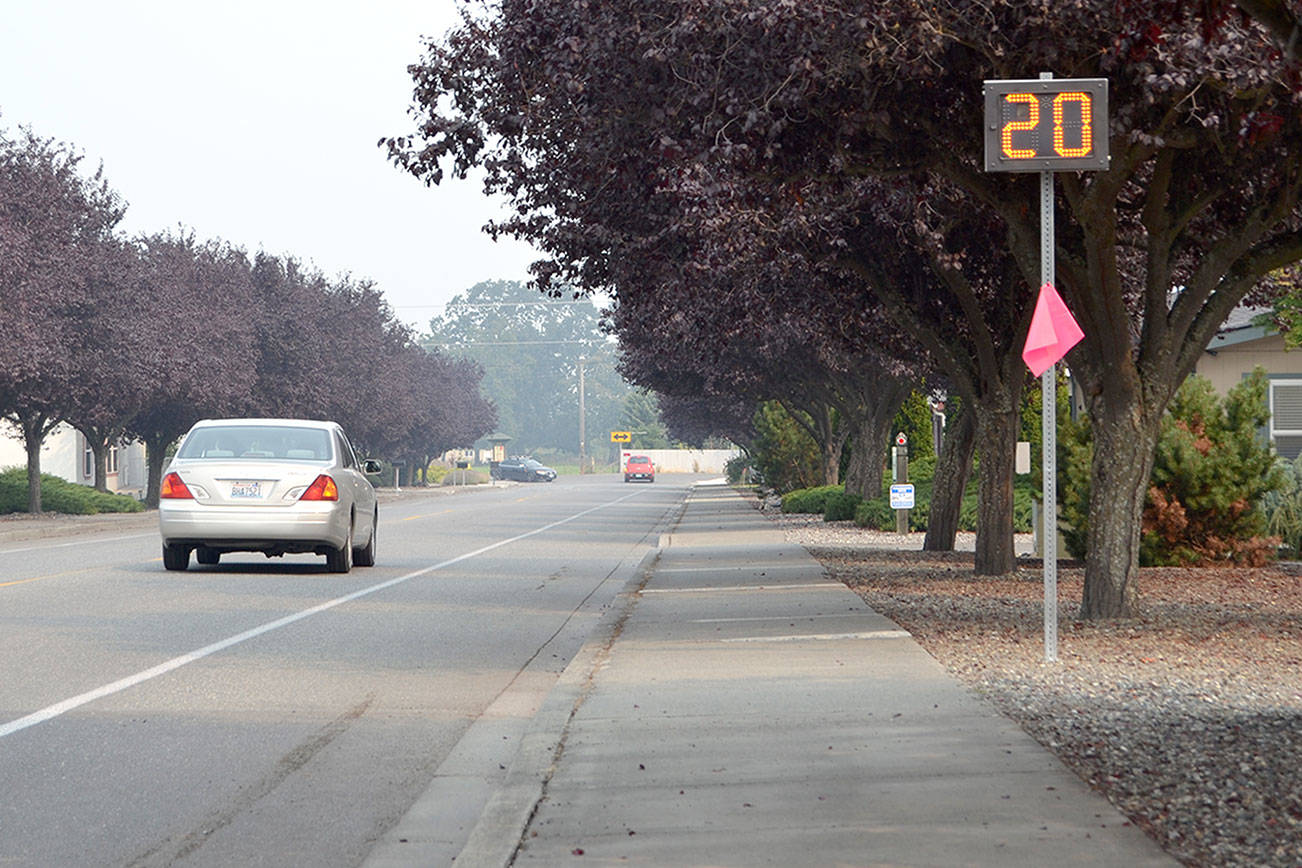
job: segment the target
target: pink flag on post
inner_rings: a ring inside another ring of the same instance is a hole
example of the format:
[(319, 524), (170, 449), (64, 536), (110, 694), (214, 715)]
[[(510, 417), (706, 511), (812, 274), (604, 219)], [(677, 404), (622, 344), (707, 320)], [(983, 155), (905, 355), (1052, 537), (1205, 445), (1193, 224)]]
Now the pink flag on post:
[(1025, 362), (1036, 377), (1040, 376), (1065, 355), (1084, 335), (1071, 313), (1051, 283), (1046, 282), (1040, 290), (1022, 355)]

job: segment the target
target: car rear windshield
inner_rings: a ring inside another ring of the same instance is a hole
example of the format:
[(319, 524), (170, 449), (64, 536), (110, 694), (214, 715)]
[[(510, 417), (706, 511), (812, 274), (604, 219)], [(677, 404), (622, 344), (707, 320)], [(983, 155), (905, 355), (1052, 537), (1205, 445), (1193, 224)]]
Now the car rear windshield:
[(178, 450), (177, 457), (183, 459), (295, 460), (314, 461), (328, 461), (331, 455), (330, 432), (324, 429), (284, 426), (233, 426), (206, 427), (194, 430)]
[(634, 456), (629, 459), (629, 464), (647, 464), (651, 463), (649, 458), (645, 456)]

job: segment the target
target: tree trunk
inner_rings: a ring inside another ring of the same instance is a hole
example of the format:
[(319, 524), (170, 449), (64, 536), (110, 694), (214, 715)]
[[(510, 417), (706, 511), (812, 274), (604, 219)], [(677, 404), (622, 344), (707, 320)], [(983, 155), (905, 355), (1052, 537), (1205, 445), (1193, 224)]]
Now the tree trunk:
[(107, 493), (107, 456), (109, 449), (107, 441), (102, 438), (87, 440), (92, 451), (94, 467), (94, 488), (101, 492)]
[(824, 437), (820, 439), (822, 458), (824, 485), (835, 485), (840, 483), (840, 465), (844, 447), (848, 437), (848, 432), (844, 426), (836, 426), (832, 418), (832, 412), (829, 408), (827, 414), (828, 418), (826, 426), (819, 424), (820, 429), (825, 429)]
[(28, 511), (34, 514), (40, 513), (43, 508), (42, 502), (40, 453), (44, 440), (51, 430), (59, 424), (58, 418), (40, 410), (25, 413), (15, 412), (4, 417), (17, 426), (22, 434), (26, 452), (28, 491)]
[(1012, 401), (1012, 407), (1001, 406), (1009, 401), (996, 400), (987, 402), (977, 408), (976, 431), (980, 443), (979, 484), (975, 569), (976, 575), (1003, 575), (1012, 571), (1016, 563), (1013, 542), (1013, 486), (1016, 442), (1019, 426), (1019, 417), (1016, 400)]
[(923, 547), (924, 551), (953, 551), (964, 493), (970, 473), (975, 441), (974, 414), (968, 402), (961, 402), (947, 428), (935, 472), (926, 534)]
[(885, 449), (891, 435), (891, 427), (895, 417), (910, 391), (902, 382), (893, 378), (881, 378), (875, 385), (874, 394), (865, 394), (860, 405), (862, 411), (850, 420), (851, 436), (851, 453), (845, 480), (845, 491), (858, 494), (868, 500), (882, 497)]
[(1097, 402), (1090, 413), (1094, 442), (1086, 548), (1087, 554), (1080, 618), (1088, 620), (1136, 616), (1138, 595), (1137, 577), (1143, 508), (1151, 476), (1160, 421), (1148, 422), (1136, 413), (1110, 413)]
[(30, 425), (25, 421), (22, 426), (26, 453), (28, 492), (28, 512), (34, 514), (42, 513), (41, 471), (40, 460), (40, 452), (44, 437), (39, 425)]
[(146, 438), (147, 487), (145, 501), (146, 507), (158, 509), (160, 499), (162, 472), (166, 457), (166, 448), (171, 439), (161, 435)]

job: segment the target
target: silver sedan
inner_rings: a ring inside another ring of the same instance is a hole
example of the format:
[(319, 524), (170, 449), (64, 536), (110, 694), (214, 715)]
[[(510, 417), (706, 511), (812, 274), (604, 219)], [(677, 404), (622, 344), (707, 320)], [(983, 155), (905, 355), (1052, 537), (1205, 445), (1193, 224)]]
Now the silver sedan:
[(187, 570), (192, 551), (201, 565), (217, 564), (223, 552), (258, 551), (270, 557), (293, 553), (324, 554), (329, 570), (347, 573), (353, 565), (370, 566), (375, 563), (378, 512), (375, 491), (365, 475), (381, 469), (375, 461), (360, 462), (342, 428), (334, 422), (290, 419), (224, 419), (199, 421), (189, 430), (161, 482), (160, 525), (165, 569)]

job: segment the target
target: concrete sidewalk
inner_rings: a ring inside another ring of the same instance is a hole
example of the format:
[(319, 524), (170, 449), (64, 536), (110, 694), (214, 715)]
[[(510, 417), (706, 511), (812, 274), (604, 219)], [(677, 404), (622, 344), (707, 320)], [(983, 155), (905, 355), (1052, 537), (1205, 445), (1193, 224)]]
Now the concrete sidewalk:
[(703, 865), (1124, 866), (1177, 864), (1024, 732), (951, 678), (906, 632), (872, 610), (842, 584), (827, 580), (818, 563), (727, 487), (699, 487), (690, 494), (682, 518), (542, 704), (505, 779), (455, 862), (456, 866), (586, 864)]

